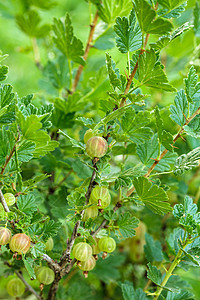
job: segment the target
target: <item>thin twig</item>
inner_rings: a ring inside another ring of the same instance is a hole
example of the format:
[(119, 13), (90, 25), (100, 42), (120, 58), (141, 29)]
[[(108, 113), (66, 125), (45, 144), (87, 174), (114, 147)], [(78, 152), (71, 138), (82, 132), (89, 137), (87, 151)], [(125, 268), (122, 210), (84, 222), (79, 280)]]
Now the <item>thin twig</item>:
[[(95, 28), (97, 24), (98, 18), (98, 12), (96, 12), (93, 22), (90, 26), (91, 27), (87, 43), (84, 55), (83, 57), (85, 61), (88, 57), (89, 51), (92, 45), (91, 44), (93, 39), (94, 31), (95, 33)], [(72, 89), (73, 93), (75, 91), (81, 76), (83, 69), (83, 65), (80, 65), (78, 69), (73, 83)]]
[(17, 143), (18, 143), (20, 136), (19, 134), (18, 136), (12, 150), (11, 151), (9, 155), (6, 159), (4, 166), (3, 166), (0, 174), (3, 175), (4, 171), (5, 171), (6, 167), (7, 166), (15, 151)]
[(29, 291), (33, 294), (34, 294), (37, 299), (42, 300), (42, 296), (41, 298), (40, 295), (30, 286), (32, 285), (29, 285), (22, 275), (22, 274), (17, 271), (15, 271), (16, 274), (21, 280)]
[(36, 65), (38, 68), (38, 69), (42, 70), (43, 68), (40, 61), (40, 55), (39, 48), (37, 43), (37, 39), (34, 37), (31, 39), (33, 51), (34, 56), (34, 60)]

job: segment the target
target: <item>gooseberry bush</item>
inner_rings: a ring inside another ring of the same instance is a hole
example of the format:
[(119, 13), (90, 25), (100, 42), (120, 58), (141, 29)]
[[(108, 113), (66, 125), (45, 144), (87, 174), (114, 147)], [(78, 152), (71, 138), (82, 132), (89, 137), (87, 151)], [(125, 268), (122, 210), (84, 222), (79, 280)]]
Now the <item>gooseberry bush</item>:
[[(32, 57), (28, 67), (30, 71), (35, 68), (39, 77), (39, 90), (34, 94), (20, 94), (9, 82), (8, 64), (11, 72), (17, 72), (3, 49), (0, 58), (0, 219), (1, 292), (4, 298), (11, 296), (17, 299), (26, 299), (31, 293), (38, 299), (123, 299), (127, 300), (166, 299), (198, 299), (200, 285), (195, 283), (200, 273), (200, 221), (199, 206), (200, 190), (199, 186), (200, 136), (200, 83), (197, 78), (200, 67), (200, 10), (199, 1), (171, 0), (93, 0), (74, 2), (77, 6), (73, 10), (61, 8), (59, 17), (53, 10), (65, 1), (26, 0), (8, 1), (0, 7), (2, 18), (12, 23), (31, 46), (20, 45), (21, 60)], [(80, 14), (84, 14), (84, 24), (79, 32), (77, 26)], [(22, 76), (25, 83), (29, 71)]]

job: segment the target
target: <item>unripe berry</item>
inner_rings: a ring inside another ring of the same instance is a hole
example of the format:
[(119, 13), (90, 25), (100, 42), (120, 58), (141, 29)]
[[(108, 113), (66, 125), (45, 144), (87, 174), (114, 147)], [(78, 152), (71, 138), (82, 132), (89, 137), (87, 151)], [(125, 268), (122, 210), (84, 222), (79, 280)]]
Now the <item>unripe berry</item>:
[(86, 144), (86, 151), (88, 155), (92, 158), (96, 157), (99, 158), (103, 157), (106, 154), (108, 147), (107, 141), (103, 138), (98, 136), (94, 136), (89, 139)]
[(48, 285), (52, 283), (53, 282), (55, 278), (55, 274), (54, 274), (53, 270), (45, 266), (41, 267), (39, 267), (36, 272), (36, 277), (40, 283), (45, 284), (43, 285)]
[(8, 206), (11, 206), (15, 204), (16, 200), (15, 196), (11, 193), (8, 193), (4, 194), (4, 197), (6, 202)]
[(84, 137), (84, 143), (86, 144), (89, 139), (94, 136), (93, 131), (92, 129), (89, 129), (85, 132)]
[(2, 227), (0, 227), (0, 245), (5, 245), (9, 243), (12, 235), (10, 230), (6, 228)]
[(47, 240), (46, 245), (46, 251), (51, 251), (52, 250), (54, 246), (54, 242), (52, 238), (51, 237)]
[(111, 199), (111, 197), (109, 191), (106, 187), (94, 186), (96, 187), (92, 190), (91, 195), (89, 201), (89, 203), (93, 203), (98, 204), (99, 208), (103, 208), (102, 209), (106, 208), (110, 205)]
[(98, 246), (101, 251), (105, 252), (110, 253), (114, 251), (116, 247), (116, 243), (114, 239), (110, 237), (104, 237), (100, 239), (98, 243)]
[(98, 210), (97, 206), (91, 206), (87, 208), (86, 208), (83, 216), (82, 221), (84, 221), (84, 222), (88, 220), (89, 218), (94, 219), (98, 216)]
[(30, 248), (31, 242), (30, 238), (25, 234), (23, 233), (20, 233), (16, 234), (12, 237), (9, 246), (10, 248), (13, 252), (17, 252), (19, 254), (26, 254)]
[(9, 295), (13, 297), (21, 297), (23, 294), (25, 290), (25, 286), (22, 281), (18, 278), (14, 278), (8, 281), (10, 282), (7, 283), (7, 287), (6, 288)]
[(81, 270), (85, 271), (89, 271), (93, 269), (94, 269), (94, 268), (96, 265), (96, 261), (94, 257), (92, 256), (86, 261), (81, 261), (79, 265), (78, 266)]
[(88, 244), (83, 242), (79, 242), (81, 243), (76, 244), (73, 249), (73, 255), (77, 260), (82, 262), (88, 260), (92, 255), (92, 247)]

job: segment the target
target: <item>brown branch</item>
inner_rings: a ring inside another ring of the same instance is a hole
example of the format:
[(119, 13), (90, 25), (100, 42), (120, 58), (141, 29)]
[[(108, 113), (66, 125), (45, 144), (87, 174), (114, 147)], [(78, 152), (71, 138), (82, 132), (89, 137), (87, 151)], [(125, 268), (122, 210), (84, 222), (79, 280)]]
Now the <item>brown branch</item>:
[[(187, 119), (185, 123), (178, 133), (176, 135), (173, 140), (173, 144), (172, 145), (176, 144), (175, 143), (181, 136), (184, 131), (184, 126), (189, 124), (195, 117), (197, 115), (200, 113), (200, 106), (196, 111), (191, 117)], [(148, 170), (144, 177), (149, 177), (151, 173), (157, 165), (163, 158), (167, 153), (168, 151), (166, 148), (160, 155), (158, 159), (155, 160), (155, 161)], [(127, 196), (130, 196), (133, 192), (135, 189), (135, 187), (133, 187), (127, 192)]]
[[(92, 45), (91, 44), (93, 39), (94, 31), (95, 33), (95, 28), (97, 24), (98, 16), (98, 12), (96, 12), (93, 22), (90, 26), (91, 27), (87, 43), (84, 55), (83, 57), (85, 61), (88, 57), (89, 51)], [(82, 65), (80, 65), (78, 69), (73, 83), (72, 89), (73, 93), (75, 91), (81, 76), (83, 69), (84, 66)]]

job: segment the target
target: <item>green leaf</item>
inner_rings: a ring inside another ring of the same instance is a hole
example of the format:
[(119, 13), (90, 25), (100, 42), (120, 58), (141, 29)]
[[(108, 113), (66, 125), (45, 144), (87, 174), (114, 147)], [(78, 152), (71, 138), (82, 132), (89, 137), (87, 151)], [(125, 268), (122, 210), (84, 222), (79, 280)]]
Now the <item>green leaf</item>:
[(149, 269), (147, 271), (147, 278), (149, 279), (157, 285), (160, 286), (162, 281), (162, 275), (160, 271), (161, 270), (158, 270), (156, 266), (152, 266), (151, 263), (147, 263), (149, 264), (147, 265)]
[(192, 65), (189, 71), (188, 76), (185, 80), (185, 91), (187, 98), (187, 100), (191, 103), (193, 103), (193, 97), (197, 91), (198, 92), (200, 89), (200, 82), (198, 83), (197, 84), (198, 78), (198, 74), (197, 76), (196, 71), (194, 67)]
[(188, 116), (188, 103), (186, 95), (185, 96), (184, 90), (179, 90), (177, 94), (174, 101), (175, 103), (175, 105), (171, 105), (170, 107), (170, 111), (171, 113), (170, 118), (175, 121), (178, 125), (183, 126), (185, 123)]
[(134, 0), (133, 4), (134, 6), (135, 12), (137, 16), (140, 26), (141, 29), (143, 33), (159, 34), (160, 35), (169, 33), (173, 29), (173, 25), (167, 20), (159, 17), (156, 20), (156, 12), (146, 0)]
[(106, 54), (106, 64), (107, 68), (110, 81), (111, 84), (114, 90), (117, 86), (119, 88), (121, 87), (121, 83), (120, 78), (119, 80), (116, 72), (119, 71), (117, 70), (119, 69), (115, 70), (115, 65), (112, 59), (111, 60), (111, 56), (107, 53)]
[(168, 150), (172, 152), (173, 152), (173, 146), (172, 148), (173, 140), (173, 136), (168, 132), (164, 129), (164, 127), (163, 122), (161, 118), (160, 113), (158, 106), (156, 106), (155, 111), (154, 109), (156, 121), (156, 125), (158, 133), (158, 137), (163, 146)]
[(168, 201), (168, 197), (165, 191), (161, 188), (156, 185), (151, 186), (153, 185), (148, 181), (148, 179), (144, 177), (133, 178), (133, 183), (140, 200), (149, 208), (155, 213), (161, 215), (165, 213), (170, 212), (172, 209), (167, 201)]
[(130, 110), (130, 106), (128, 103), (128, 105), (121, 107), (118, 109), (112, 112), (106, 116), (94, 127), (93, 132), (97, 131), (100, 127), (117, 118), (124, 114), (129, 108)]
[(198, 209), (197, 205), (194, 203), (193, 202), (192, 198), (191, 198), (188, 196), (186, 196), (184, 200), (184, 204), (178, 204), (174, 205), (173, 212), (174, 217), (178, 219), (178, 220), (183, 216), (191, 215), (195, 217), (196, 214)]
[(36, 279), (36, 277), (33, 267), (34, 260), (30, 257), (26, 257), (26, 259), (22, 253), (22, 257), (24, 264), (24, 265), (31, 279)]
[(122, 290), (123, 298), (125, 300), (147, 300), (146, 294), (140, 288), (136, 290), (134, 290), (133, 284), (134, 283), (127, 281), (124, 282), (120, 284)]
[(199, 165), (200, 155), (200, 147), (198, 147), (186, 154), (183, 154), (177, 158), (174, 167), (174, 174), (177, 175), (181, 175), (186, 171), (190, 170), (193, 168), (198, 166)]
[(135, 15), (134, 10), (132, 10), (128, 20), (127, 16), (122, 18), (118, 17), (116, 20), (116, 24), (114, 27), (114, 31), (116, 32), (117, 36), (116, 40), (117, 46), (119, 49), (121, 53), (126, 53), (130, 51), (135, 51), (139, 49), (142, 45), (142, 34), (140, 28), (136, 22), (136, 19)]
[(80, 39), (76, 38), (74, 35), (70, 17), (68, 13), (67, 12), (64, 23), (59, 19), (54, 18), (53, 30), (54, 32), (54, 41), (58, 49), (66, 56), (68, 60), (71, 60), (77, 63), (84, 65), (85, 63), (82, 57), (84, 54), (83, 45)]
[(41, 19), (37, 11), (33, 10), (28, 10), (30, 11), (26, 11), (23, 15), (20, 15), (16, 16), (16, 21), (21, 30), (26, 34), (31, 37), (34, 37), (41, 38), (45, 36), (49, 33), (50, 29), (50, 26), (48, 25), (44, 25), (40, 26)]
[(154, 262), (162, 262), (164, 258), (163, 255), (161, 243), (159, 241), (155, 241), (152, 236), (147, 233), (145, 233), (145, 237), (146, 243), (144, 246), (144, 250), (146, 257), (148, 261), (153, 263)]
[(97, 6), (99, 17), (106, 23), (111, 25), (111, 24), (115, 23), (115, 21), (116, 17), (121, 16), (125, 16), (129, 14), (131, 10), (132, 6), (132, 4), (131, 0), (91, 0), (91, 2), (95, 4)]
[(185, 0), (158, 0), (158, 3), (162, 5), (162, 6), (166, 8), (170, 11), (175, 8), (179, 6), (185, 2)]
[(36, 201), (35, 197), (33, 193), (29, 193), (28, 195), (21, 195), (18, 197), (17, 204), (18, 209), (24, 213), (28, 215), (32, 215), (37, 209), (38, 207), (38, 203)]
[[(157, 158), (158, 156), (158, 151), (159, 147), (157, 134), (156, 134), (149, 140), (144, 142), (146, 143), (137, 146), (137, 152), (138, 156), (142, 163), (148, 167), (149, 167), (153, 164), (153, 160)], [(162, 172), (167, 171), (171, 169), (171, 166), (174, 166), (175, 161), (178, 155), (174, 152), (168, 152), (163, 158), (157, 165), (154, 170), (158, 170)], [(165, 150), (164, 149), (163, 145), (161, 148), (161, 151)]]
[(117, 177), (115, 181), (115, 190), (118, 190), (120, 186), (121, 187), (127, 187), (129, 188), (132, 183), (132, 178), (140, 176), (145, 175), (146, 171), (143, 170), (143, 167), (133, 167), (135, 168), (131, 168), (124, 170), (118, 174), (117, 173)]
[(118, 227), (119, 225), (119, 230), (124, 239), (135, 236), (136, 234), (135, 228), (138, 227), (139, 221), (136, 217), (135, 217), (129, 212), (125, 212), (127, 213), (122, 214), (121, 213), (117, 222)]
[(7, 77), (8, 69), (8, 67), (4, 65), (5, 66), (0, 66), (0, 81), (4, 81)]
[(68, 139), (72, 145), (72, 147), (75, 147), (80, 149), (84, 151), (85, 149), (82, 143), (77, 141), (69, 136), (65, 133), (62, 131), (60, 129), (58, 133), (62, 134), (62, 135)]
[(19, 146), (18, 148), (17, 146), (17, 152), (18, 160), (22, 162), (27, 162), (33, 158), (33, 154), (35, 150), (35, 143), (34, 143), (30, 141), (26, 141), (22, 142)]
[(163, 67), (158, 61), (157, 63), (157, 58), (155, 53), (153, 49), (151, 49), (151, 50), (142, 54), (139, 59), (138, 64), (139, 82), (140, 80), (141, 85), (147, 85), (147, 86), (172, 92), (177, 90), (169, 84), (168, 81), (167, 77), (163, 69)]
[(194, 297), (190, 292), (182, 290), (178, 293), (173, 293), (169, 291), (167, 294), (166, 300), (194, 300)]
[(185, 7), (187, 6), (187, 2), (184, 2), (184, 3), (170, 11), (169, 13), (168, 10), (169, 9), (163, 9), (160, 11), (158, 11), (158, 13), (159, 15), (164, 17), (165, 18), (169, 19), (173, 18), (177, 18), (180, 17), (182, 12), (185, 11)]
[(43, 232), (43, 239), (46, 241), (49, 237), (53, 237), (54, 236), (58, 233), (58, 229), (60, 228), (61, 224), (58, 222), (53, 221), (55, 220), (51, 220), (47, 221), (44, 225)]
[(6, 84), (1, 87), (0, 88), (0, 108), (3, 109), (4, 109), (3, 115), (0, 116), (0, 123), (6, 124), (4, 123), (10, 123), (14, 122), (15, 118), (15, 95), (12, 90), (12, 86), (8, 84)]
[(150, 113), (147, 111), (141, 111), (136, 114), (134, 110), (130, 108), (125, 114), (122, 118), (122, 119), (121, 123), (124, 134), (128, 136), (130, 140), (137, 144), (140, 144), (145, 142), (145, 140), (149, 140), (152, 136), (153, 134), (152, 130), (148, 127), (145, 126), (149, 123), (150, 123)]

